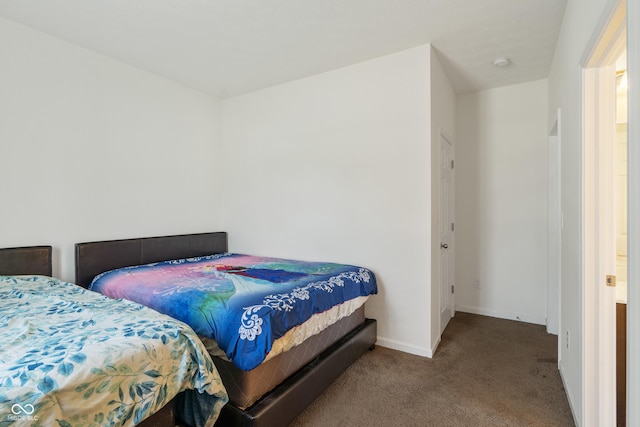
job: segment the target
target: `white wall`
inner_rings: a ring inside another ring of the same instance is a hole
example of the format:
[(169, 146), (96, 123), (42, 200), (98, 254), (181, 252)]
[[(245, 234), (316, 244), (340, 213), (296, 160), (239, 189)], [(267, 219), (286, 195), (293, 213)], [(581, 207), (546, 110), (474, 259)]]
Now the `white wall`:
[[(547, 302), (547, 135), (547, 80), (541, 80), (527, 83), (459, 95), (457, 99), (456, 194), (456, 253), (455, 266), (456, 288), (456, 309), (462, 311), (541, 324), (546, 324)], [(479, 289), (474, 286), (476, 279), (481, 284)]]
[[(441, 211), (440, 206), (440, 177), (441, 173), (440, 158), (440, 139), (443, 134), (456, 148), (456, 131), (455, 127), (456, 113), (456, 95), (443, 69), (437, 54), (432, 47), (431, 52), (431, 167), (432, 174), (431, 179), (431, 233), (432, 237), (429, 248), (431, 255), (431, 329), (431, 347), (434, 351), (440, 339), (441, 324), (440, 305), (442, 288), (441, 284), (440, 259), (441, 255), (439, 217)], [(454, 245), (450, 250), (456, 250)]]
[[(553, 125), (557, 109), (561, 108), (562, 118), (561, 135), (562, 147), (561, 202), (563, 214), (561, 283), (560, 354), (559, 368), (577, 425), (583, 425), (583, 391), (584, 385), (582, 380), (583, 362), (582, 345), (582, 264), (582, 141), (581, 136), (582, 88), (581, 60), (597, 25), (607, 5), (608, 0), (569, 0), (567, 6), (549, 77), (548, 129)], [(566, 340), (567, 333), (570, 338), (569, 349)]]
[(70, 281), (74, 280), (73, 244), (82, 241), (216, 230), (221, 228), (219, 155), (215, 147), (220, 136), (220, 103), (211, 97), (0, 18), (0, 193), (2, 197), (0, 247), (45, 244), (54, 245), (54, 275)]
[(431, 352), (430, 290), (430, 126), (430, 46), (426, 45), (333, 71), (226, 100), (223, 105), (226, 206), (224, 223), (233, 251), (314, 260), (324, 260), (362, 265), (373, 269), (379, 280), (380, 293), (367, 304), (367, 315), (378, 319), (378, 344), (427, 356)]
[[(445, 75), (428, 45), (225, 101), (224, 105), (211, 97), (0, 18), (0, 107), (1, 191), (5, 207), (0, 215), (0, 247), (51, 243), (54, 247), (54, 276), (74, 281), (74, 242), (226, 229), (234, 251), (353, 263), (371, 267), (379, 277), (380, 294), (368, 304), (368, 315), (378, 319), (380, 344), (421, 355), (431, 355), (439, 339), (437, 288), (431, 289), (431, 178), (430, 119), (452, 136), (455, 97)], [(436, 64), (434, 80), (430, 82), (430, 61)], [(441, 108), (431, 116), (431, 102)]]

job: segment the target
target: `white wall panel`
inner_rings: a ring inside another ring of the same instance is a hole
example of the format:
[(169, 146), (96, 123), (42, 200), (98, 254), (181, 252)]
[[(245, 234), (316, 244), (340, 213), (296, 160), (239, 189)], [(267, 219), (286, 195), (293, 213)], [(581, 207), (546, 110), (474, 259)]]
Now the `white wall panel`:
[(547, 138), (547, 81), (542, 80), (458, 96), (456, 168), (456, 307), (462, 311), (541, 324), (546, 324), (547, 304)]
[(418, 354), (430, 354), (430, 173), (430, 87), (429, 76), (430, 46), (420, 47), (227, 100), (223, 104), (226, 207), (225, 227), (230, 233), (231, 250), (268, 255), (357, 264), (372, 268), (379, 278), (380, 293), (367, 304), (368, 315), (378, 319), (379, 344)]
[(218, 230), (221, 224), (220, 183), (220, 159), (216, 145), (220, 136), (220, 103), (212, 97), (5, 20), (0, 19), (0, 156), (0, 189), (2, 200), (0, 212), (0, 247), (45, 244), (54, 245), (54, 274), (69, 282), (74, 280), (74, 243), (82, 241)]

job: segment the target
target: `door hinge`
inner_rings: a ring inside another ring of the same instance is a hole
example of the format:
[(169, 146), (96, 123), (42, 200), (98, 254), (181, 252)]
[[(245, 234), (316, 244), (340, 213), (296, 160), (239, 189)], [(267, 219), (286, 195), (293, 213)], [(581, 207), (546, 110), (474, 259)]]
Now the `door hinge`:
[(454, 223), (451, 223), (451, 231), (454, 231)]
[(451, 169), (454, 169), (454, 160), (451, 160)]
[(614, 275), (607, 275), (606, 278), (606, 286), (611, 287), (616, 287), (616, 276)]
[(454, 291), (454, 285), (452, 285), (451, 288), (451, 292), (453, 295)]

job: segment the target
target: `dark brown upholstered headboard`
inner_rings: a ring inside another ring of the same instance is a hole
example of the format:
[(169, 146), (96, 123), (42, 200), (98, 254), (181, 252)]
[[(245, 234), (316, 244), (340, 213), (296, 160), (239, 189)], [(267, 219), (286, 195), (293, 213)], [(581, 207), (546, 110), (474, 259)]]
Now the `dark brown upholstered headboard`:
[(82, 243), (76, 244), (75, 266), (76, 274), (76, 284), (87, 288), (95, 276), (103, 272), (119, 268), (156, 262), (222, 253), (227, 251), (227, 232), (213, 232), (194, 234), (140, 238)]
[(30, 247), (4, 248), (0, 250), (0, 275), (39, 275), (52, 276), (52, 246), (32, 246)]

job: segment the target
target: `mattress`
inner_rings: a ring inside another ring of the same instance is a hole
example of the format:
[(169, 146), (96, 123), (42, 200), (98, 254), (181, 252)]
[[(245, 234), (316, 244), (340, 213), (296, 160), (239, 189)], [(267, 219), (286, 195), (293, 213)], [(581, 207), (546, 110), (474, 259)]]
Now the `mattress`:
[(308, 338), (300, 344), (269, 359), (250, 371), (241, 370), (231, 362), (222, 358), (213, 356), (213, 360), (225, 386), (229, 397), (229, 402), (240, 409), (245, 409), (251, 406), (265, 394), (275, 388), (283, 381), (311, 361), (345, 335), (364, 321), (364, 307), (362, 305), (351, 314), (337, 321), (320, 332)]
[(377, 293), (376, 276), (365, 268), (342, 264), (310, 262), (227, 253), (208, 256), (169, 261), (124, 268), (103, 273), (92, 280), (91, 289), (114, 298), (123, 298), (138, 302), (189, 324), (199, 335), (213, 339), (231, 361), (240, 369), (250, 371), (263, 363), (272, 352), (274, 343), (290, 331), (314, 317), (346, 302)]
[[(308, 338), (319, 333), (341, 319), (350, 315), (363, 306), (369, 297), (360, 297), (347, 301), (324, 312), (316, 314), (302, 324), (291, 329), (283, 336), (274, 341), (271, 350), (266, 356), (263, 363), (280, 354), (287, 351), (296, 346), (303, 343)], [(199, 336), (210, 355), (218, 357), (224, 360), (229, 361), (224, 351), (220, 348), (215, 340), (204, 336)]]

